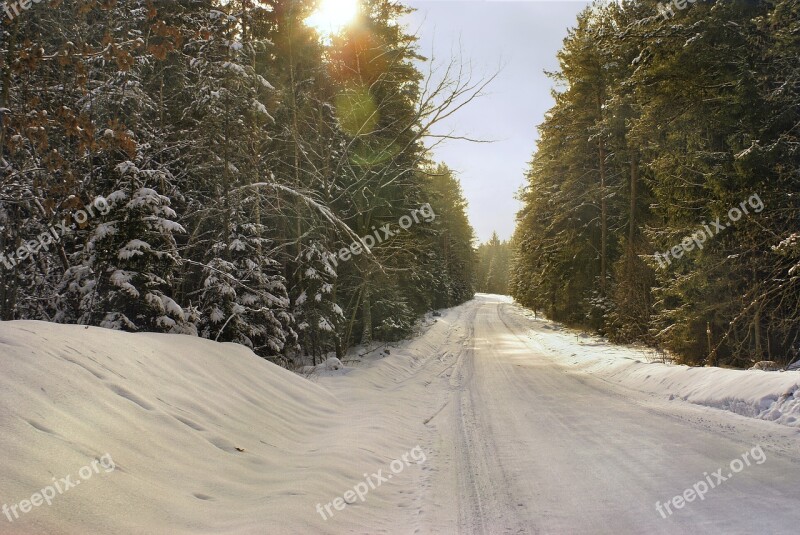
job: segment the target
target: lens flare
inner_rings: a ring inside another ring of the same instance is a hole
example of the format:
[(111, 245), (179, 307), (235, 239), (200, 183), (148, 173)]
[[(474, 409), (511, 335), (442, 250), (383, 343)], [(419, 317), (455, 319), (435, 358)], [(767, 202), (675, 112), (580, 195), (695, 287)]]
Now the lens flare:
[(356, 18), (359, 10), (359, 0), (321, 0), (320, 4), (315, 12), (305, 20), (307, 25), (314, 28), (321, 34), (326, 35), (338, 33)]

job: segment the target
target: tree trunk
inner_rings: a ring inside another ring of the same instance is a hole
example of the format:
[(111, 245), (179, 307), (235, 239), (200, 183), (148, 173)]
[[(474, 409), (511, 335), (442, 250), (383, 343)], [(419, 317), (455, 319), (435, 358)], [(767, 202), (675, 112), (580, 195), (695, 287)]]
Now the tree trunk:
[(361, 342), (364, 344), (369, 344), (372, 340), (372, 325), (371, 304), (371, 300), (369, 284), (369, 279), (365, 277), (364, 285), (362, 309), (363, 313), (363, 333)]
[(628, 243), (630, 253), (633, 254), (635, 251), (636, 225), (636, 210), (638, 191), (639, 171), (638, 156), (634, 150), (634, 152), (631, 157), (630, 198), (630, 213)]
[(608, 231), (607, 226), (606, 173), (605, 163), (606, 153), (603, 139), (601, 137), (598, 143), (600, 171), (600, 180), (601, 230), (601, 242), (600, 246), (601, 258), (600, 281), (600, 287), (602, 295), (606, 296), (607, 264), (607, 235)]
[(762, 337), (761, 332), (761, 306), (759, 305), (756, 309), (753, 321), (754, 330), (755, 346), (755, 352), (756, 360), (759, 361), (763, 360), (763, 352), (761, 342)]

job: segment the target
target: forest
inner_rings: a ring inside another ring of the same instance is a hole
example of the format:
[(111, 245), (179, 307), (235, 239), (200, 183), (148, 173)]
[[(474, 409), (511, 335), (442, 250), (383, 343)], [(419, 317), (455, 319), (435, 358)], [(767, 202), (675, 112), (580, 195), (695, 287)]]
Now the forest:
[(0, 24), (0, 257), (0, 320), (30, 319), (104, 327), (117, 330), (180, 333), (247, 345), (260, 356), (288, 367), (305, 354), (316, 364), (330, 352), (341, 356), (354, 344), (403, 338), (424, 312), (461, 303), (473, 297), (475, 253), (465, 200), (453, 171), (431, 159), (430, 147), (447, 137), (432, 134), (432, 127), (477, 96), (484, 85), (453, 62), (425, 70), (413, 36), (395, 21), (409, 9), (388, 0), (370, 0), (346, 30), (327, 38), (305, 23), (316, 3), (304, 0), (209, 0), (155, 1), (80, 0), (19, 5)]
[(509, 241), (501, 241), (495, 231), (490, 240), (479, 245), (476, 250), (477, 258), (475, 278), (476, 290), (480, 292), (494, 294), (505, 295), (509, 294), (509, 282), (511, 255), (511, 247)]
[(555, 104), (539, 128), (540, 135), (521, 196), (523, 204), (513, 242), (511, 294), (520, 302), (562, 322), (597, 331), (615, 342), (640, 342), (672, 353), (681, 363), (743, 367), (765, 359), (787, 364), (797, 359), (800, 340), (800, 65), (797, 52), (800, 41), (800, 3), (796, 0), (686, 2), (664, 5), (650, 0), (596, 3), (584, 11), (558, 54), (559, 70), (549, 74), (559, 88), (554, 91)]

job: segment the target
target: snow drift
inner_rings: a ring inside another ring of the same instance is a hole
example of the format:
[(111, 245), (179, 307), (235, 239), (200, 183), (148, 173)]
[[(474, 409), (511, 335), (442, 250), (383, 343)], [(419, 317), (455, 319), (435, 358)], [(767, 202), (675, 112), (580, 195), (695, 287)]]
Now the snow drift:
[[(415, 446), (422, 419), (407, 407), (422, 403), (418, 390), (383, 396), (386, 404), (361, 414), (375, 388), (355, 384), (391, 382), (410, 372), (420, 356), (407, 352), (364, 371), (364, 379), (335, 378), (342, 389), (339, 394), (257, 357), (245, 347), (178, 335), (126, 333), (97, 328), (29, 321), (0, 322), (0, 464), (0, 505), (19, 506), (8, 518), (0, 513), (0, 533), (15, 535), (110, 533), (139, 534), (168, 534), (340, 533), (344, 531), (367, 531), (376, 518), (403, 521), (403, 495), (415, 487), (424, 467), (411, 467), (381, 492), (373, 492), (369, 500), (326, 522), (315, 513), (315, 506), (341, 494), (367, 471), (380, 469), (397, 455)], [(101, 470), (46, 503), (20, 511), (19, 503), (68, 475), (78, 481), (78, 470), (104, 457), (113, 459), (114, 471)]]

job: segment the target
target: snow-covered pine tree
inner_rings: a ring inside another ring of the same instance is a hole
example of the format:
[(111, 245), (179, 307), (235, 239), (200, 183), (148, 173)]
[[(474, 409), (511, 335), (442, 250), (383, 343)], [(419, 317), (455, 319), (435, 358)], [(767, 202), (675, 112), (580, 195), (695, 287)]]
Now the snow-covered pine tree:
[(314, 365), (320, 362), (327, 352), (336, 350), (339, 342), (338, 331), (344, 319), (343, 311), (336, 302), (334, 290), (337, 276), (333, 254), (327, 251), (322, 243), (314, 241), (302, 252), (301, 257), (296, 260), (296, 264), (302, 272), (294, 276), (298, 283), (292, 289), (295, 295), (293, 301), (293, 312), (298, 323), (297, 328), (300, 338), (300, 344), (304, 351), (312, 356)]
[(185, 133), (193, 139), (192, 147), (184, 155), (193, 189), (188, 192), (189, 218), (193, 231), (188, 244), (188, 254), (199, 261), (195, 270), (187, 275), (192, 284), (198, 283), (199, 289), (187, 293), (190, 298), (197, 296), (200, 315), (200, 335), (214, 340), (238, 342), (267, 358), (284, 359), (286, 353), (296, 349), (296, 335), (282, 267), (276, 260), (269, 228), (262, 223), (276, 208), (260, 190), (240, 188), (258, 181), (267, 173), (263, 160), (272, 118), (266, 106), (274, 87), (254, 68), (255, 57), (270, 45), (268, 40), (252, 36), (253, 13), (237, 1), (210, 12), (204, 31), (186, 45), (183, 52), (191, 58), (187, 77), (188, 89), (195, 97), (184, 113)]
[(242, 203), (233, 211), (229, 235), (215, 241), (209, 251), (202, 272), (202, 287), (199, 291), (200, 334), (204, 337), (220, 341), (230, 341), (246, 345), (262, 356), (281, 360), (284, 354), (296, 349), (297, 336), (293, 329), (294, 319), (289, 311), (290, 305), (284, 277), (280, 273), (281, 269), (278, 263), (270, 258), (271, 241), (264, 237), (268, 232), (262, 224), (253, 222), (253, 214), (246, 211), (246, 204)]
[[(108, 207), (108, 218), (92, 228), (85, 248), (80, 254), (80, 260), (67, 270), (61, 287), (66, 296), (64, 303), (77, 302), (78, 323), (120, 330), (192, 333), (194, 329), (185, 310), (170, 297), (174, 270), (180, 261), (173, 234), (186, 232), (175, 220), (177, 215), (170, 207), (169, 199), (147, 186), (144, 177), (159, 178), (157, 173), (153, 174), (141, 171), (132, 160), (117, 164), (118, 188), (107, 197)], [(58, 320), (69, 320), (69, 311), (62, 308)]]

